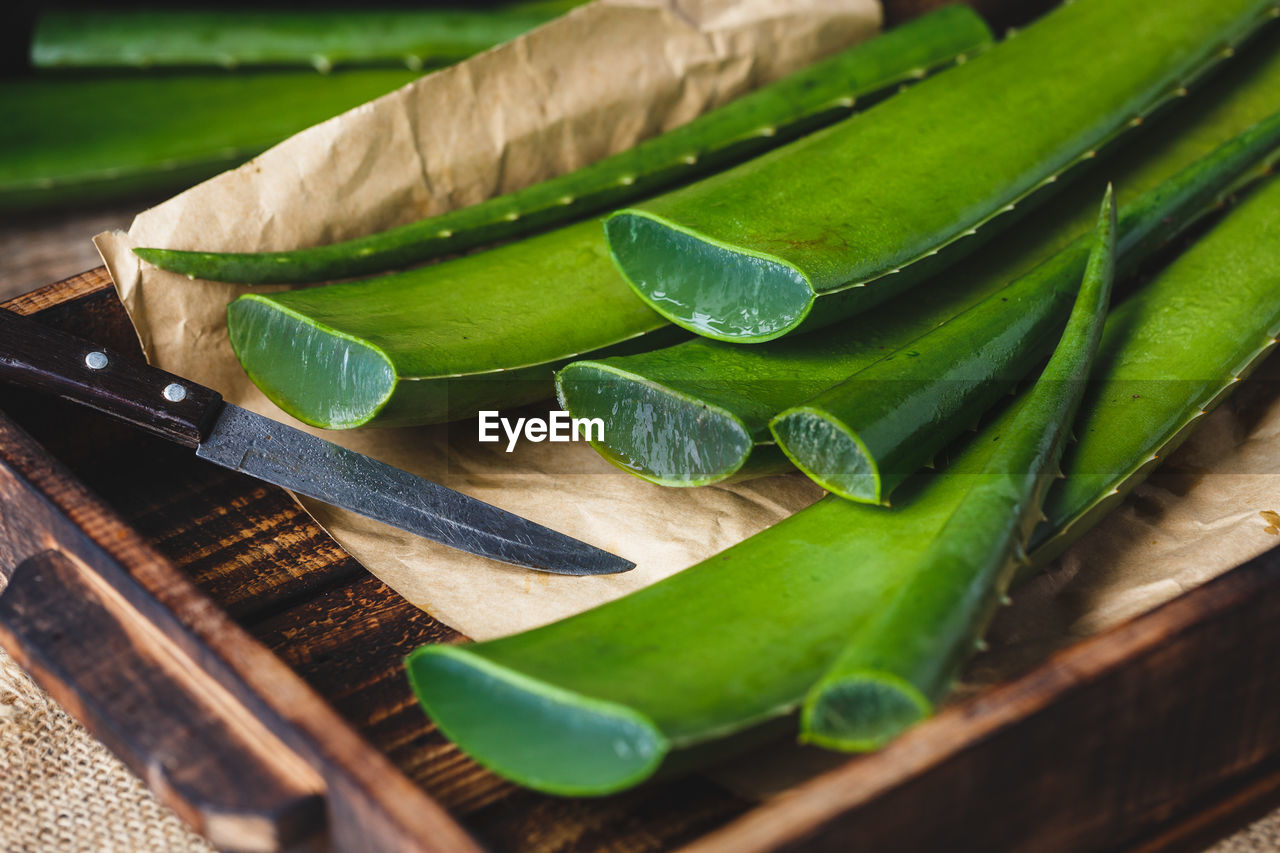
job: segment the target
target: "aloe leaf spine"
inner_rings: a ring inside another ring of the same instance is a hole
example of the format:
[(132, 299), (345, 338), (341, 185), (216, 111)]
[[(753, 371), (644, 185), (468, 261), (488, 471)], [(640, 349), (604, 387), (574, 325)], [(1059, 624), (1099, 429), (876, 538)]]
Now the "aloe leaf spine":
[(1003, 239), (924, 285), (856, 319), (808, 334), (745, 347), (698, 337), (671, 347), (623, 357), (573, 362), (557, 375), (557, 390), (564, 407), (577, 417), (600, 417), (606, 422), (605, 441), (593, 445), (607, 460), (644, 479), (670, 486), (701, 485), (785, 470), (789, 463), (778, 449), (767, 424), (777, 413), (801, 404), (921, 337), (1035, 269), (1087, 231), (1105, 181), (1113, 179), (1124, 216), (1121, 232), (1126, 232), (1134, 199), (1174, 177), (1280, 109), (1280, 29), (1271, 27), (1257, 45), (1242, 53), (1217, 78), (1131, 138), (1133, 145), (1122, 147), (1054, 201), (1011, 229)]
[(38, 17), (33, 37), (30, 60), (37, 68), (138, 68), (207, 67), (226, 69), (254, 67), (308, 67), (326, 73), (339, 66), (402, 65), (412, 70), (452, 63), (511, 39), (573, 8), (583, 0), (537, 0), (485, 10), (450, 9), (378, 10), (373, 9), (171, 10), (50, 11)]
[(1108, 188), (1075, 302), (1060, 341), (1037, 381), (994, 426), (983, 431), (977, 452), (987, 456), (974, 473), (964, 475), (963, 495), (918, 559), (902, 567), (893, 596), (858, 628), (832, 666), (810, 690), (801, 709), (801, 740), (844, 751), (874, 750), (931, 712), (936, 702), (945, 695), (988, 624), (1020, 564), (1026, 562), (1026, 542), (1040, 519), (1045, 493), (1058, 474), (1060, 459), (1101, 335), (1115, 273), (1116, 213), (1113, 195)]
[[(808, 401), (779, 413), (769, 425), (782, 450), (800, 469), (826, 489), (851, 500), (887, 504), (893, 488), (922, 467), (1044, 359), (1063, 320), (1092, 251), (1094, 236), (1085, 234), (1039, 267), (933, 330)], [(1280, 149), (1280, 111), (1126, 206), (1119, 228), (1120, 279), (1217, 203), (1237, 179), (1262, 165)]]
[[(1270, 302), (1280, 290), (1280, 267), (1272, 247), (1280, 245), (1280, 181), (1272, 179), (1239, 204), (1210, 234), (1178, 258), (1140, 293), (1117, 307), (1100, 346), (1104, 357), (1087, 390), (1082, 417), (1074, 427), (1078, 440), (1067, 449), (1063, 464), (1070, 476), (1049, 494), (1044, 510), (1047, 519), (1034, 533), (1029, 547), (1036, 565), (1049, 561), (1112, 509), (1190, 434), (1203, 417), (1215, 409), (1276, 346), (1280, 315)], [(1196, 329), (1179, 316), (1204, 312), (1191, 306), (1207, 297), (1214, 302), (1213, 319)]]
[(1269, 18), (1275, 0), (1074, 0), (968, 63), (932, 78), (867, 112), (868, 120), (839, 124), (709, 179), (611, 215), (605, 222), (611, 254), (630, 284), (658, 312), (698, 335), (742, 343), (758, 343), (861, 313), (957, 261), (997, 227), (1007, 227), (1063, 175), (1177, 95)]
[(629, 149), (569, 173), (484, 202), (355, 239), (329, 245), (266, 253), (220, 253), (140, 247), (136, 254), (158, 267), (204, 279), (250, 283), (303, 283), (359, 276), (411, 265), (588, 216), (739, 162), (850, 115), (857, 105), (870, 103), (895, 92), (898, 86), (952, 62), (958, 54), (978, 52), (990, 43), (990, 33), (980, 17), (964, 6), (951, 5), (856, 46)]
[[(719, 555), (634, 594), (543, 628), (480, 644), (420, 647), (407, 659), (409, 676), (420, 701), (444, 733), (484, 765), (511, 780), (557, 794), (603, 794), (633, 785), (677, 754), (787, 715), (795, 709), (864, 623), (892, 598), (903, 566), (915, 564), (968, 490), (963, 474), (977, 470), (992, 434), (984, 430), (943, 470), (911, 479), (893, 510), (829, 497)], [(1139, 479), (1199, 414), (1237, 384), (1234, 379), (1274, 347), (1280, 309), (1280, 183), (1272, 180), (1233, 211), (1153, 281), (1110, 312), (1076, 431), (1094, 450), (1064, 455), (1065, 487), (1077, 482), (1071, 501), (1047, 498), (1051, 529), (1078, 535), (1113, 488)], [(1158, 369), (1166, 392), (1131, 398), (1132, 379), (1151, 384)]]

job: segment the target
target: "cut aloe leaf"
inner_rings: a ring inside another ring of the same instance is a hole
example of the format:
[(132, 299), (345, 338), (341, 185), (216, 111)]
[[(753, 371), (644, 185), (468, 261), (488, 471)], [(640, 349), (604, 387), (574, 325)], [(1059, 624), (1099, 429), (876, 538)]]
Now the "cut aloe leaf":
[[(285, 293), (244, 296), (228, 307), (228, 328), (234, 350), (251, 379), (283, 410), (307, 423), (328, 428), (424, 424), (467, 417), (482, 409), (515, 406), (549, 396), (552, 372), (569, 360), (587, 354), (626, 353), (668, 344), (684, 336), (633, 296), (609, 261), (600, 224), (593, 220), (434, 266), (371, 279)], [(878, 76), (886, 66), (902, 70), (904, 59), (919, 59), (911, 39), (889, 42), (863, 55), (862, 72)], [(962, 29), (975, 19), (970, 12), (936, 15), (925, 32), (935, 32), (938, 22), (957, 22)], [(787, 465), (779, 453), (773, 465), (778, 470)]]
[(575, 417), (601, 418), (604, 422), (603, 440), (591, 442), (600, 455), (624, 470), (664, 486), (696, 486), (786, 471), (792, 467), (768, 436), (768, 420), (778, 411), (848, 377), (859, 357), (868, 358), (877, 351), (874, 342), (854, 342), (843, 336), (809, 335), (748, 348), (695, 339), (663, 349), (600, 360), (576, 360), (556, 374), (557, 393), (562, 406)]
[(83, 10), (46, 12), (37, 21), (31, 49), (32, 65), (45, 68), (140, 68), (209, 66), (227, 68), (262, 66), (312, 67), (325, 73), (339, 66), (370, 65), (403, 65), (413, 70), (453, 63), (513, 38), (581, 4), (582, 0), (538, 0), (478, 11), (469, 9), (363, 10), (284, 9), (268, 10)]
[(1097, 350), (1115, 274), (1117, 216), (1112, 193), (1108, 189), (1076, 299), (1057, 347), (1034, 385), (996, 425), (984, 430), (979, 444), (969, 453), (986, 458), (959, 482), (961, 496), (950, 511), (938, 509), (939, 528), (918, 560), (900, 565), (892, 596), (854, 631), (843, 653), (809, 692), (801, 711), (802, 740), (843, 751), (863, 751), (878, 748), (915, 722), (931, 714), (934, 703), (944, 696), (992, 618), (1018, 567), (1027, 561), (1025, 546), (1040, 517), (1045, 494), (1059, 471), (1059, 461)]
[[(1114, 309), (1101, 345), (1105, 370), (1097, 371), (1086, 393), (1083, 416), (1074, 428), (1079, 441), (1069, 447), (1062, 462), (1070, 477), (1051, 492), (1044, 507), (1048, 520), (1037, 529), (1029, 547), (1037, 565), (1051, 560), (1113, 508), (1191, 433), (1196, 425), (1228, 395), (1276, 345), (1277, 319), (1271, 303), (1280, 291), (1280, 266), (1275, 257), (1280, 241), (1280, 181), (1271, 180), (1201, 240), (1133, 298)], [(1196, 327), (1190, 319), (1202, 315), (1203, 323)]]
[(582, 353), (620, 351), (668, 343), (680, 333), (633, 295), (608, 262), (598, 221), (593, 220), (429, 267), (370, 280), (270, 294), (248, 294), (230, 303), (227, 328), (233, 349), (250, 378), (278, 406), (305, 423), (332, 429), (431, 423), (468, 417), (483, 409), (521, 405), (550, 396), (554, 369)]
[[(509, 779), (550, 792), (599, 795), (634, 785), (675, 754), (775, 719), (793, 711), (868, 619), (894, 599), (905, 566), (916, 565), (932, 545), (932, 537), (968, 492), (967, 475), (981, 470), (1002, 421), (998, 419), (963, 448), (953, 463), (939, 473), (920, 475), (903, 485), (897, 507), (890, 509), (829, 497), (715, 557), (626, 597), (543, 628), (480, 644), (420, 647), (408, 659), (409, 676), (425, 709), (448, 735), (479, 762)], [(1257, 361), (1274, 347), (1280, 309), (1280, 181), (1271, 181), (1240, 205), (1158, 277), (1110, 313), (1078, 424), (1084, 424), (1080, 449), (1065, 456), (1066, 484), (1080, 500), (1047, 499), (1051, 529), (1075, 533), (1098, 518), (1096, 506), (1116, 488), (1123, 492), (1150, 470), (1149, 458), (1161, 455)], [(1133, 398), (1134, 381), (1165, 390)]]
[[(1067, 312), (1092, 250), (1094, 235), (1084, 235), (1036, 269), (935, 329), (815, 397), (776, 416), (770, 427), (784, 452), (805, 473), (828, 490), (851, 500), (887, 504), (892, 489), (918, 470), (992, 406), (1045, 357)], [(1128, 205), (1119, 225), (1121, 278), (1216, 204), (1237, 179), (1264, 165), (1280, 150), (1280, 116), (1278, 112)]]
[(1008, 225), (1069, 168), (1089, 157), (1191, 83), (1270, 17), (1275, 0), (1074, 0), (970, 62), (932, 78), (867, 112), (867, 120), (842, 123), (709, 179), (617, 213), (606, 219), (606, 232), (613, 258), (635, 291), (665, 317), (699, 335), (742, 343), (758, 343), (858, 314), (942, 270), (978, 245), (972, 235)]
[[(594, 445), (604, 457), (636, 475), (665, 485), (696, 485), (775, 471), (780, 457), (767, 424), (777, 413), (802, 403), (910, 343), (1034, 269), (1088, 230), (1105, 182), (1115, 180), (1118, 201), (1126, 210), (1137, 198), (1280, 109), (1280, 29), (1273, 27), (1202, 89), (1153, 122), (1048, 206), (1012, 228), (1001, 240), (928, 283), (858, 319), (815, 332), (748, 347), (699, 338), (662, 350), (599, 361), (574, 362), (556, 378), (562, 403), (576, 416), (604, 418), (605, 442)], [(647, 402), (641, 430), (632, 428), (635, 399)], [(701, 439), (696, 444), (686, 439), (694, 429)]]
[[(418, 78), (405, 70), (360, 70), (320, 77), (306, 72), (215, 73), (150, 76), (60, 76), (0, 82), (0, 108), (8, 118), (0, 128), (0, 210), (20, 210), (75, 205), (181, 189), (245, 161), (288, 136)], [(85, 129), (91, 115), (92, 133)]]
[(385, 231), (336, 244), (270, 253), (218, 253), (142, 247), (136, 253), (158, 267), (205, 279), (254, 283), (298, 283), (339, 279), (407, 266), (597, 213), (742, 161), (849, 115), (857, 104), (866, 105), (895, 92), (899, 85), (952, 62), (960, 52), (975, 53), (990, 43), (990, 33), (980, 17), (964, 6), (946, 7), (839, 54), (629, 149), (570, 173), (483, 202)]

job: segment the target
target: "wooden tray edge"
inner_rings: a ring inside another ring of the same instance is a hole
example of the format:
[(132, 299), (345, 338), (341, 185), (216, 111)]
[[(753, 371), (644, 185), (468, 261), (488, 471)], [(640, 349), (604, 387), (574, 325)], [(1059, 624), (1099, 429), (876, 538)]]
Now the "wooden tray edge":
[[(80, 530), (102, 558), (91, 561), (92, 568), (158, 630), (209, 671), (214, 679), (320, 774), (326, 785), (331, 841), (337, 849), (378, 850), (426, 849), (461, 853), (479, 850), (471, 836), (443, 809), (355, 731), (287, 665), (237, 625), (170, 562), (151, 547), (35, 441), (0, 415), (0, 464), (26, 483), (31, 492)], [(33, 315), (113, 287), (104, 267), (100, 267), (0, 304), (0, 308)]]

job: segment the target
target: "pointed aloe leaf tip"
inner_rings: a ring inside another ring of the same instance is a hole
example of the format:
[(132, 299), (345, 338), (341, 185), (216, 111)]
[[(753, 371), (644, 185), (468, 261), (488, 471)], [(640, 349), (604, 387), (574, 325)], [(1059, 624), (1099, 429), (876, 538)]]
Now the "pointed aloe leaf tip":
[(918, 515), (937, 532), (926, 550), (901, 561), (898, 573), (902, 580), (891, 600), (855, 629), (848, 644), (810, 690), (802, 707), (802, 740), (845, 752), (875, 750), (929, 714), (932, 704), (943, 697), (970, 653), (981, 643), (981, 637), (1019, 564), (1025, 560), (1025, 541), (1039, 519), (1048, 483), (1052, 480), (1098, 344), (1109, 301), (1115, 263), (1116, 206), (1109, 186), (1100, 212), (1088, 263), (1062, 337), (1035, 385), (965, 448), (950, 470), (937, 475), (915, 500), (894, 512)]

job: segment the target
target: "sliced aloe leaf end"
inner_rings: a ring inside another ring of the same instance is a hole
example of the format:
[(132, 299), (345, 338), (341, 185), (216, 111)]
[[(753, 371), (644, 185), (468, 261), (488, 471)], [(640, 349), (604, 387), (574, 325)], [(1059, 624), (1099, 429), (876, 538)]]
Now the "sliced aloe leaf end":
[(626, 788), (651, 775), (665, 758), (670, 745), (651, 720), (625, 706), (581, 695), (520, 674), (457, 646), (427, 646), (414, 651), (406, 661), (409, 677), (428, 714), (453, 742), (466, 744), (467, 752), (480, 763), (503, 776), (542, 791), (567, 796), (602, 795)]
[(826, 490), (849, 500), (866, 503), (882, 503), (881, 475), (875, 460), (858, 436), (824, 411), (797, 407), (776, 418), (769, 426), (779, 445), (797, 467)]
[(913, 685), (889, 673), (871, 670), (828, 675), (813, 690), (802, 709), (802, 737), (804, 741), (823, 747), (849, 752), (863, 752), (876, 750), (906, 729), (933, 714), (933, 706)]
[(610, 462), (649, 481), (668, 486), (704, 485), (723, 481), (737, 474), (753, 448), (754, 440), (745, 424), (732, 413), (635, 375), (596, 361), (573, 362), (557, 374), (557, 389), (561, 402), (574, 418), (599, 418), (609, 425), (608, 442), (593, 441), (593, 446)]
[(333, 429), (358, 427), (370, 421), (390, 399), (399, 379), (391, 359), (373, 343), (325, 326), (264, 297), (252, 294), (235, 299), (228, 307), (228, 329), (233, 351), (253, 382), (282, 410), (309, 425)]
[(817, 295), (805, 274), (782, 260), (727, 247), (644, 213), (623, 211), (606, 218), (605, 231), (616, 264), (638, 295), (674, 323), (705, 337), (742, 343), (755, 343), (771, 340), (795, 328), (808, 314)]

